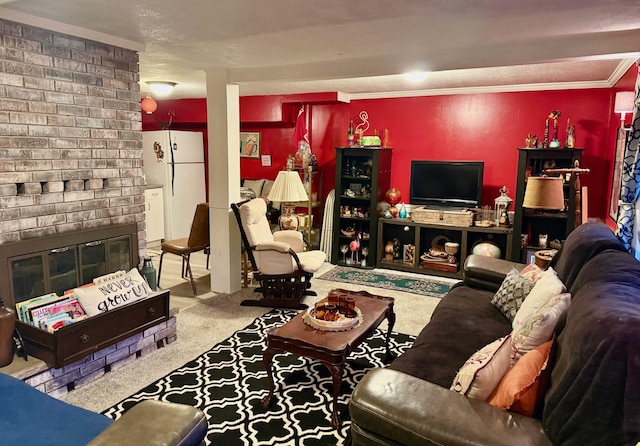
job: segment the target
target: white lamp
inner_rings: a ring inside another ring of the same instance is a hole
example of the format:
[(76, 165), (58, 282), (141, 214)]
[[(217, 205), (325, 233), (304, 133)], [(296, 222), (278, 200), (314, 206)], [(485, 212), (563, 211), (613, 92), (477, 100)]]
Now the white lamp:
[(623, 124), (627, 113), (633, 112), (634, 108), (634, 103), (635, 95), (633, 91), (622, 91), (616, 92), (615, 99), (614, 108), (614, 112), (621, 114), (621, 121)]
[(287, 230), (297, 230), (299, 226), (299, 221), (295, 211), (295, 205), (285, 203), (292, 203), (308, 201), (308, 197), (301, 179), (297, 171), (280, 171), (268, 195), (269, 201), (275, 201), (282, 202), (284, 210), (280, 217), (279, 222), (280, 229)]
[(162, 96), (167, 95), (172, 92), (174, 88), (177, 84), (175, 82), (159, 81), (150, 81), (146, 82), (153, 93)]

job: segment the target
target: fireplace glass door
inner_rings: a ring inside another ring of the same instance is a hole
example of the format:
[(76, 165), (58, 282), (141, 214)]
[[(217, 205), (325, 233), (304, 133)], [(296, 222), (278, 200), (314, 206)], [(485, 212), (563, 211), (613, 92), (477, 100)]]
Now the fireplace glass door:
[(65, 247), (51, 250), (47, 256), (49, 277), (51, 289), (50, 291), (62, 296), (66, 291), (74, 289), (78, 286), (78, 264), (75, 246), (70, 247)]
[(41, 255), (33, 255), (31, 256), (19, 258), (11, 261), (11, 267), (15, 302), (20, 302), (38, 296), (45, 294), (44, 265), (44, 257)]

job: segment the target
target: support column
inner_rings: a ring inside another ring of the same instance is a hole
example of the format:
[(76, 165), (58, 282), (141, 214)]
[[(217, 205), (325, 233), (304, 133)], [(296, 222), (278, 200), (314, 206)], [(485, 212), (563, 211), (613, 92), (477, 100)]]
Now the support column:
[(207, 86), (207, 110), (209, 193), (211, 257), (210, 261), (211, 279), (211, 290), (220, 293), (232, 293), (240, 289), (241, 281), (241, 237), (230, 204), (240, 201), (240, 184), (239, 135), (240, 131), (239, 118), (239, 85), (227, 84), (227, 70), (212, 70), (206, 72)]

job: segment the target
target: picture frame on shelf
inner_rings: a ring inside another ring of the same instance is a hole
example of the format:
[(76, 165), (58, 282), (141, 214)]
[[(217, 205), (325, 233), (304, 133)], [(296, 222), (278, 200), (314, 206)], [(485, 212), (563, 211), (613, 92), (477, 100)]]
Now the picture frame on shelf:
[(621, 126), (618, 130), (613, 170), (611, 192), (610, 198), (609, 215), (613, 220), (617, 219), (621, 185), (622, 183), (622, 172), (624, 155), (626, 144), (630, 134), (630, 128), (628, 127)]
[(240, 158), (251, 158), (260, 159), (261, 143), (261, 136), (260, 132), (240, 132)]

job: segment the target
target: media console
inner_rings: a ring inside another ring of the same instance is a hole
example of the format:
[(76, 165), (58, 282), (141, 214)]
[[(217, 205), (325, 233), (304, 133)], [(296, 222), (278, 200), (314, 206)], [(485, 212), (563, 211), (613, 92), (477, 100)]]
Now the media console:
[[(458, 226), (413, 222), (408, 219), (394, 218), (390, 219), (380, 218), (378, 222), (377, 255), (377, 267), (417, 273), (438, 275), (453, 278), (462, 278), (463, 274), (461, 268), (467, 256), (471, 254), (474, 247), (479, 245), (494, 254), (500, 253), (500, 258), (507, 258), (512, 250), (513, 236), (513, 230), (509, 227), (492, 227)], [(448, 241), (458, 243), (459, 247), (453, 262), (428, 255), (432, 248), (436, 251), (444, 249), (444, 244)], [(385, 248), (393, 245), (396, 239), (396, 252), (391, 254), (392, 258), (388, 259), (389, 253), (385, 252)]]

